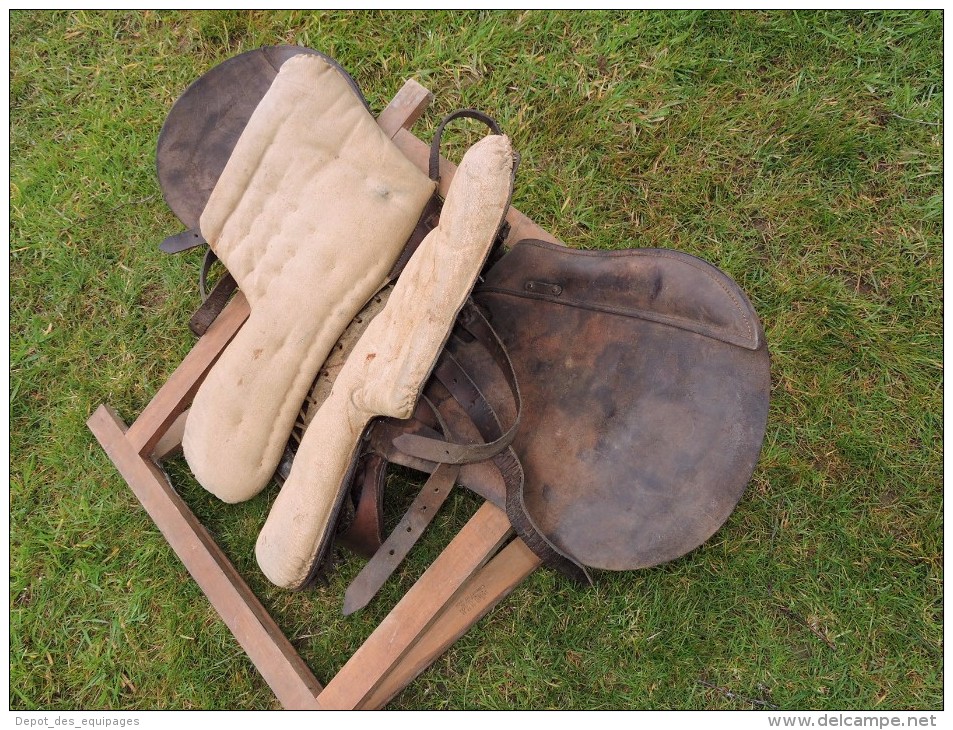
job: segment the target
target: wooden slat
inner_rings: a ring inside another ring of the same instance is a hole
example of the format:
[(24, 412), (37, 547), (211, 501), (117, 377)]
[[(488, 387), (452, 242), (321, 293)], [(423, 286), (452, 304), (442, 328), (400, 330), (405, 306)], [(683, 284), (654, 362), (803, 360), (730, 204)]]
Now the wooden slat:
[(505, 597), (541, 564), (540, 559), (518, 538), (507, 545), (487, 564), (476, 572), (445, 607), (426, 631), (360, 706), (359, 709), (379, 709), (410, 683), (457, 640)]
[(433, 94), (414, 79), (408, 79), (388, 105), (381, 113), (377, 119), (379, 125), (389, 137), (393, 138), (400, 129), (409, 129), (422, 115), (433, 98)]
[(490, 503), (484, 503), (448, 546), (394, 608), (319, 695), (318, 700), (326, 709), (353, 709), (361, 707), (404, 656), (426, 632), (448, 603), (452, 601), (474, 572), (480, 568), (512, 533), (506, 514)]
[(180, 365), (160, 389), (127, 432), (126, 438), (137, 453), (146, 456), (150, 455), (169, 427), (189, 404), (206, 374), (228, 343), (238, 331), (251, 312), (244, 296), (239, 291), (184, 359)]
[[(543, 240), (562, 245), (564, 244), (511, 205), (506, 216), (506, 220), (510, 225), (510, 232), (505, 244), (511, 245), (520, 240), (528, 238)], [(429, 167), (429, 146), (407, 130), (400, 130), (393, 138), (395, 143), (401, 151), (423, 171), (428, 173)], [(440, 173), (441, 177), (439, 189), (441, 195), (445, 197), (457, 166), (441, 156), (440, 163)]]
[(151, 455), (152, 460), (158, 463), (172, 456), (180, 455), (182, 448), (182, 443), (184, 434), (185, 424), (189, 410), (186, 409), (176, 417), (175, 421), (170, 425), (155, 447)]
[(190, 573), (209, 599), (283, 706), (289, 709), (321, 709), (315, 697), (321, 686), (293, 647), (231, 563), (181, 498), (170, 486), (163, 472), (153, 463), (140, 455), (125, 433), (125, 423), (107, 406), (101, 406), (86, 422), (112, 461)]

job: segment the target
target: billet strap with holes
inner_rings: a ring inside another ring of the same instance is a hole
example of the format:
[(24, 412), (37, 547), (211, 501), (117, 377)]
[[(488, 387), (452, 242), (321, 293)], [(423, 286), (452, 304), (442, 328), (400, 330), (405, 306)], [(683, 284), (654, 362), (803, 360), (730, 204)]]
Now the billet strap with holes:
[(347, 588), (344, 599), (343, 610), (344, 615), (349, 615), (366, 606), (405, 558), (440, 509), (455, 483), (460, 469), (459, 465), (438, 464), (405, 514), (393, 531)]
[(160, 250), (166, 253), (171, 254), (179, 253), (203, 245), (208, 245), (199, 228), (194, 228), (166, 238), (160, 244)]
[[(521, 399), (512, 366), (501, 343), (484, 317), (469, 300), (458, 318), (453, 337), (469, 336), (485, 348), (509, 389), (515, 412), (512, 423), (505, 431), (495, 410), (448, 348), (441, 354), (421, 401), (445, 439), (422, 435), (414, 424), (408, 430), (417, 433), (402, 433), (392, 440), (393, 446), (407, 455), (435, 464), (430, 477), (400, 523), (374, 554), (349, 587), (345, 596), (344, 613), (349, 614), (365, 606), (404, 559), (425, 530), (448, 495), (460, 472), (460, 465), (488, 460), (507, 448), (518, 428), (521, 410)], [(364, 473), (371, 482), (363, 487), (371, 490), (367, 498), (378, 497), (382, 471)], [(519, 471), (508, 470), (504, 476), (505, 492), (519, 491), (521, 484), (506, 482), (505, 477), (518, 477)], [(472, 443), (468, 436), (475, 429), (483, 442)], [(458, 426), (466, 420), (473, 426), (466, 434)], [(366, 518), (358, 524), (358, 530), (367, 531)]]
[(213, 288), (209, 292), (207, 282), (210, 269), (218, 259), (211, 249), (207, 249), (205, 255), (199, 278), (199, 287), (202, 303), (198, 310), (192, 315), (189, 324), (190, 330), (197, 336), (202, 337), (227, 304), (231, 296), (237, 289), (237, 283), (230, 273), (226, 271)]

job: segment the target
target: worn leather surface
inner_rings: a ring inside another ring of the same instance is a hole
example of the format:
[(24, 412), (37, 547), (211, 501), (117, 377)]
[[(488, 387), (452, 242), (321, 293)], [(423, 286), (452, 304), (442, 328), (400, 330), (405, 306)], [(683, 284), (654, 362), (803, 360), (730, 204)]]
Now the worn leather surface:
[(250, 117), (270, 87), (281, 66), (290, 58), (303, 54), (318, 56), (333, 66), (345, 77), (357, 97), (366, 105), (357, 85), (335, 61), (317, 51), (299, 46), (267, 46), (237, 55), (219, 64), (192, 83), (172, 107), (159, 135), (156, 157), (157, 172), (164, 198), (178, 218), (190, 229), (198, 228), (201, 214)]
[[(525, 470), (524, 503), (528, 515), (554, 544), (586, 566), (616, 570), (643, 568), (674, 559), (700, 545), (724, 523), (743, 493), (758, 459), (766, 423), (770, 382), (768, 353), (761, 326), (747, 298), (729, 277), (700, 259), (674, 251), (647, 249), (606, 252), (576, 251), (537, 240), (518, 243), (488, 274), (475, 296), (509, 351), (524, 399), (523, 421), (512, 445)], [(500, 383), (484, 382), (479, 386), (496, 401), (501, 397)], [(467, 370), (478, 375), (488, 370), (480, 366), (476, 349)]]
[[(475, 295), (503, 337), (523, 395), (523, 417), (512, 445), (526, 473), (518, 493), (501, 482), (501, 471), (491, 460), (464, 465), (457, 481), (506, 509), (516, 529), (546, 563), (581, 581), (587, 577), (578, 564), (617, 570), (647, 567), (676, 558), (701, 544), (724, 522), (743, 492), (760, 451), (768, 405), (769, 361), (761, 327), (746, 297), (730, 278), (702, 260), (674, 251), (647, 249), (607, 252), (576, 251), (542, 242), (521, 242), (494, 267)], [(366, 452), (424, 471), (433, 471), (434, 463), (409, 457), (398, 446), (412, 433), (433, 438), (438, 431), (467, 435), (474, 443), (480, 440), (479, 412), (466, 411), (473, 398), (465, 392), (451, 394), (443, 385), (465, 376), (501, 423), (514, 419), (515, 400), (489, 351), (471, 338), (452, 337), (445, 352), (466, 376), (434, 374), (426, 390), (436, 414), (419, 409), (411, 421), (381, 420), (369, 434)], [(379, 482), (374, 482), (360, 501), (368, 528), (349, 537), (366, 555), (379, 545), (379, 519), (367, 521), (380, 503)]]

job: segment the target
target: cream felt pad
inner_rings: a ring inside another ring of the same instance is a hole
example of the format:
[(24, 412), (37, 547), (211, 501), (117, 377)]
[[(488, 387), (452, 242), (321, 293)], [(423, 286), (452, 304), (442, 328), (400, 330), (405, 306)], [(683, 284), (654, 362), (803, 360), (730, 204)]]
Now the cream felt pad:
[(335, 515), (346, 486), (345, 481), (367, 425), (377, 416), (408, 418), (461, 309), (485, 261), (506, 210), (512, 193), (513, 155), (508, 137), (494, 135), (485, 138), (468, 150), (449, 188), (438, 226), (424, 240), (400, 276), (383, 310), (370, 323), (339, 373), (328, 396), (305, 431), (290, 473), (277, 498), (255, 547), (258, 563), (269, 580), (282, 587), (297, 588), (305, 584), (333, 529)]
[(273, 476), (305, 395), (332, 347), (355, 315), (382, 286), (433, 191), (435, 185), (404, 156), (378, 126), (342, 75), (320, 57), (300, 55), (285, 62), (249, 121), (201, 216), (201, 232), (236, 280), (251, 305), (251, 316), (208, 374), (195, 398), (186, 423), (183, 445), (185, 456), (199, 483), (226, 502), (242, 501), (256, 495)]

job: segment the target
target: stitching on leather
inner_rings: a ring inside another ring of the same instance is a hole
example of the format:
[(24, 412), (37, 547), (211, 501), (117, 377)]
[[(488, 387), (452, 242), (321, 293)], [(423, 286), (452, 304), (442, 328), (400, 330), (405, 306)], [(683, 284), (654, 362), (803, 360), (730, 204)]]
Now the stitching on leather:
[(481, 287), (478, 294), (493, 294), (513, 297), (519, 299), (532, 299), (558, 305), (572, 307), (589, 311), (603, 312), (618, 316), (641, 320), (690, 332), (746, 349), (753, 349), (750, 345), (754, 343), (737, 333), (736, 329), (715, 325), (693, 326), (686, 324), (692, 320), (653, 314), (642, 309), (633, 308), (625, 309), (603, 305), (596, 305), (562, 296), (558, 297), (542, 294), (536, 294), (497, 287)]
[[(557, 250), (561, 253), (572, 252), (568, 255), (578, 255), (603, 257), (607, 255), (615, 257), (642, 257), (652, 255), (684, 263), (699, 271), (716, 284), (727, 294), (742, 320), (748, 337), (752, 345), (756, 345), (757, 341), (750, 318), (738, 299), (720, 278), (714, 276), (709, 269), (711, 265), (706, 263), (704, 267), (697, 265), (700, 261), (696, 257), (680, 252), (675, 252), (657, 248), (617, 251), (592, 251), (570, 248), (532, 239), (520, 241), (518, 245), (526, 245), (548, 250)], [(544, 298), (530, 295), (534, 298)]]

